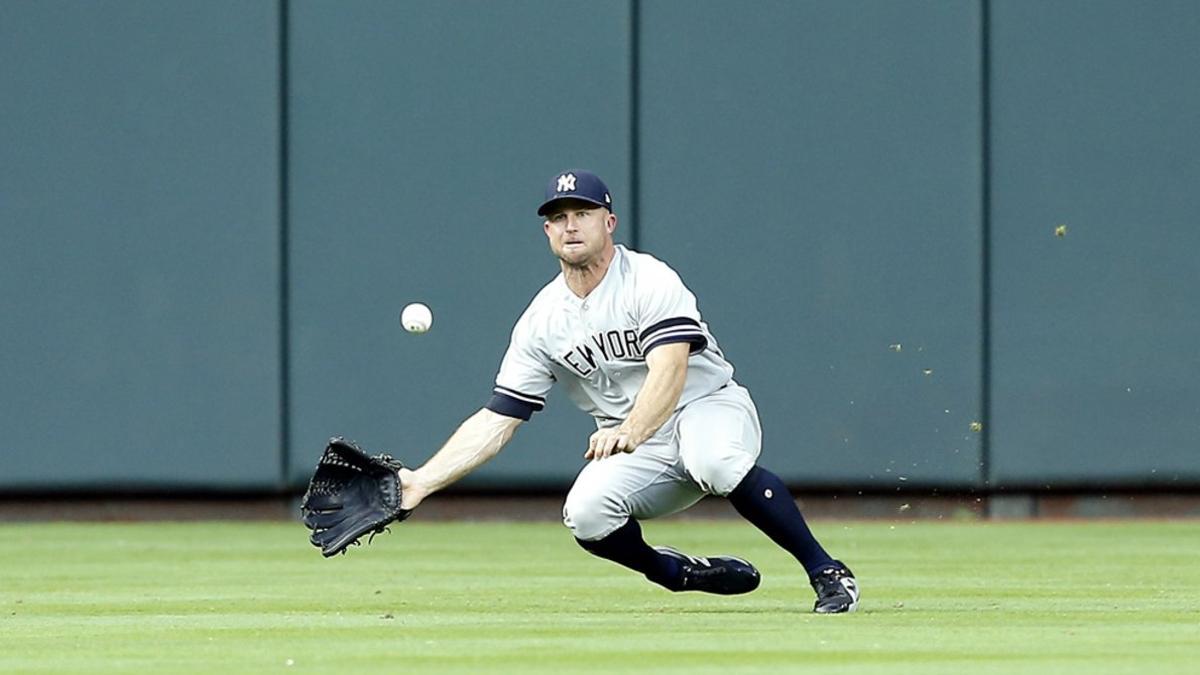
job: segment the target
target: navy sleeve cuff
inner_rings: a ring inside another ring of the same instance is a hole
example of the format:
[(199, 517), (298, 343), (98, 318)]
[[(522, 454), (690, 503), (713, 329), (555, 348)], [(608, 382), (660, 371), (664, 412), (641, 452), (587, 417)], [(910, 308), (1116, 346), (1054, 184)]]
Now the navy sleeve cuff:
[(652, 349), (668, 344), (682, 342), (686, 342), (690, 344), (689, 355), (695, 355), (703, 352), (707, 345), (707, 339), (702, 335), (698, 336), (683, 336), (665, 337), (658, 340), (643, 348), (644, 354), (648, 354)]
[(500, 386), (496, 386), (493, 391), (493, 395), (485, 407), (495, 413), (528, 421), (534, 412), (542, 410), (545, 404), (544, 398), (525, 394)]
[(643, 354), (648, 354), (653, 348), (666, 344), (682, 342), (688, 342), (691, 346), (689, 354), (694, 355), (703, 351), (707, 345), (707, 339), (697, 320), (686, 317), (676, 317), (661, 321), (643, 330), (639, 336), (642, 346)]

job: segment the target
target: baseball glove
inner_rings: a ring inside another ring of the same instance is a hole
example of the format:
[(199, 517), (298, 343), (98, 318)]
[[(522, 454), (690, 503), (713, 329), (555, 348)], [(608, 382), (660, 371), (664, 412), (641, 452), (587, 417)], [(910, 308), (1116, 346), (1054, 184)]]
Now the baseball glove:
[(386, 454), (369, 455), (355, 444), (340, 437), (333, 437), (329, 442), (317, 465), (301, 504), (304, 524), (311, 530), (310, 541), (327, 557), (343, 552), (367, 533), (374, 535), (385, 531), (388, 524), (406, 519), (412, 511), (401, 508), (401, 485), (396, 471), (404, 465)]

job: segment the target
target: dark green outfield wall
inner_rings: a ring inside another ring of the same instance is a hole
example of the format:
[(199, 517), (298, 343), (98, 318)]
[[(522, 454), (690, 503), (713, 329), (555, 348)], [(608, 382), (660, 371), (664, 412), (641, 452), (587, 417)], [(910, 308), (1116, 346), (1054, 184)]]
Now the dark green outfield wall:
[[(291, 7), (291, 270), (292, 348), (290, 481), (304, 481), (329, 434), (340, 433), (416, 461), (432, 453), (464, 418), (486, 403), (513, 324), (534, 293), (557, 272), (535, 212), (545, 180), (564, 165), (589, 166), (609, 177), (618, 201), (630, 193), (630, 12), (627, 3), (545, 2), (393, 3), (358, 4), (352, 11), (339, 4), (298, 2)], [(505, 453), (477, 476), (482, 482), (562, 483), (578, 469), (589, 420), (555, 396), (547, 410), (523, 429)], [(417, 337), (401, 331), (399, 310), (412, 300), (428, 303), (436, 313), (433, 332)], [(605, 44), (581, 50), (579, 28), (584, 16)]]
[[(699, 295), (703, 314), (759, 405), (765, 432), (764, 463), (801, 487), (862, 489), (1200, 485), (1200, 276), (1197, 208), (1200, 5), (1186, 2), (563, 2), (292, 2), (0, 2), (0, 431), (0, 486), (10, 489), (276, 489), (301, 485), (327, 436), (340, 433), (419, 462), (487, 398), (512, 322), (556, 269), (534, 212), (545, 179), (563, 167), (590, 167), (605, 176), (614, 193), (622, 240), (669, 261)], [(590, 422), (553, 393), (549, 404), (498, 459), (467, 480), (480, 487), (563, 487), (578, 469)], [(422, 337), (401, 332), (398, 310), (417, 299), (434, 307), (435, 329)]]
[[(1200, 254), (1200, 97), (1199, 4), (1192, 2), (1107, 2), (1036, 3), (996, 2), (993, 10), (992, 213), (992, 469), (997, 483), (1038, 486), (1072, 483), (1144, 483), (1169, 485), (1200, 482)], [(1051, 232), (1065, 224), (1067, 235), (1059, 241)]]
[(980, 14), (974, 3), (776, 3), (750, 14), (737, 3), (709, 2), (683, 13), (675, 3), (643, 4), (641, 147), (642, 198), (640, 241), (645, 248), (673, 262), (698, 294), (704, 314), (757, 401), (764, 427), (764, 463), (792, 481), (825, 485), (976, 485), (980, 478), (980, 435), (969, 430), (981, 412)]
[(0, 485), (38, 489), (127, 486), (264, 488), (280, 484), (279, 198), (278, 11), (271, 3), (197, 2), (0, 2), (0, 340)]

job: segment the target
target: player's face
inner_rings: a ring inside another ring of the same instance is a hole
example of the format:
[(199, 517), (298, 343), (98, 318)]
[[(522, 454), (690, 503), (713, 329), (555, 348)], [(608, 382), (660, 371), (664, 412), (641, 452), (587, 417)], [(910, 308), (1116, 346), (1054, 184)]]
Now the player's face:
[(612, 234), (615, 229), (617, 217), (605, 208), (586, 202), (567, 200), (564, 204), (549, 212), (544, 223), (544, 228), (552, 251), (566, 266), (585, 267), (600, 258), (612, 243)]

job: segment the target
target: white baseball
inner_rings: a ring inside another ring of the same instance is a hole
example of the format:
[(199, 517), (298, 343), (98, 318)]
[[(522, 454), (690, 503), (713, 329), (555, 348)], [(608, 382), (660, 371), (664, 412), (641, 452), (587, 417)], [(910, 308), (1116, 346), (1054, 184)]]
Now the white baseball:
[(428, 306), (422, 303), (412, 303), (404, 307), (401, 314), (400, 320), (404, 329), (411, 333), (423, 333), (429, 330), (432, 324), (433, 318), (432, 312)]

